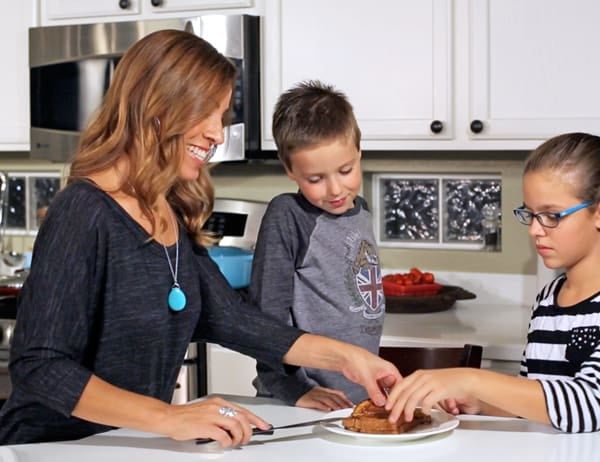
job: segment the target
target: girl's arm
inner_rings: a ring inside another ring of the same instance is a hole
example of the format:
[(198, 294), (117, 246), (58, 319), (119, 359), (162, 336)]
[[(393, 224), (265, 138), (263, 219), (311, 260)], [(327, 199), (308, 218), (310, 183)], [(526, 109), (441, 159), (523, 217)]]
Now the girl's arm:
[(420, 405), (428, 412), (437, 402), (447, 399), (455, 399), (458, 403), (469, 407), (472, 413), (478, 412), (494, 415), (508, 415), (519, 416), (530, 420), (548, 424), (550, 420), (546, 406), (546, 399), (539, 381), (518, 377), (510, 376), (483, 369), (465, 368), (450, 368), (452, 369), (420, 370), (406, 377), (394, 387), (390, 393), (386, 407), (392, 410), (390, 418), (396, 420), (403, 411), (407, 418), (412, 418), (415, 407)]

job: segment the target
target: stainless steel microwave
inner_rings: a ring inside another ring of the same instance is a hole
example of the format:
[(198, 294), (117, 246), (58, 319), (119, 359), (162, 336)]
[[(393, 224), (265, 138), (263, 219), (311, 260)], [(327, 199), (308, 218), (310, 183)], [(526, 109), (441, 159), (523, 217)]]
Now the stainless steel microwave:
[(31, 158), (68, 163), (76, 150), (80, 133), (87, 123), (90, 116), (100, 104), (121, 56), (137, 40), (157, 30), (168, 29), (186, 30), (204, 38), (238, 66), (238, 76), (233, 95), (233, 123), (225, 129), (225, 141), (217, 150), (212, 162), (237, 161), (260, 156), (260, 48), (259, 17), (247, 15), (206, 15), (191, 18), (42, 27), (30, 28), (29, 35), (30, 99), (31, 109)]

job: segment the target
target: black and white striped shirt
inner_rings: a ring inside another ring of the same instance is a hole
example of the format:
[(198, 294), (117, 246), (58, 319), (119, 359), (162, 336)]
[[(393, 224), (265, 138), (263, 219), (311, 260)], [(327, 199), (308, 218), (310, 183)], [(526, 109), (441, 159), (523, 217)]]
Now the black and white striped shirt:
[(558, 306), (556, 301), (560, 290), (566, 279), (565, 275), (561, 275), (551, 282), (537, 295), (528, 332), (528, 340), (521, 365), (520, 375), (540, 382), (543, 388), (548, 412), (552, 425), (562, 431), (571, 433), (600, 431), (600, 292), (574, 305), (567, 307)]

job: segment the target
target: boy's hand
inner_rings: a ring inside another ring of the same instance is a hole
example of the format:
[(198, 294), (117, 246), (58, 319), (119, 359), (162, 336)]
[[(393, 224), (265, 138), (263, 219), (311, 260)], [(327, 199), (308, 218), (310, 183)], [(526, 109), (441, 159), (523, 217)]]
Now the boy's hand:
[(354, 404), (350, 401), (342, 391), (341, 391), (318, 386), (313, 388), (297, 400), (296, 406), (300, 407), (309, 408), (325, 411), (331, 411), (353, 407)]

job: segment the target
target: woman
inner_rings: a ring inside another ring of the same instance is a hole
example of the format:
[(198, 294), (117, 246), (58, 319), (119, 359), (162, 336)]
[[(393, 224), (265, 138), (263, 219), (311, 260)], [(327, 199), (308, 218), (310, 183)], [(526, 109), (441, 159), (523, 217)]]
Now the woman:
[(21, 293), (10, 367), (14, 390), (0, 413), (0, 444), (74, 439), (122, 426), (166, 435), (179, 441), (208, 436), (227, 446), (248, 443), (252, 427), (267, 428), (267, 423), (248, 411), (217, 397), (189, 405), (169, 405), (176, 378), (189, 342), (198, 339), (219, 343), (289, 372), (282, 363), (342, 371), (348, 378), (365, 386), (370, 396), (381, 404), (386, 401), (379, 388), (391, 386), (400, 376), (393, 366), (362, 349), (285, 326), (241, 302), (203, 248), (212, 241), (200, 228), (212, 211), (213, 191), (206, 165), (216, 146), (223, 142), (223, 122), (228, 115), (236, 68), (203, 39), (182, 31), (159, 31), (140, 40), (122, 57), (103, 103), (87, 130), (72, 164), (66, 188), (53, 200), (36, 240), (31, 271)]

